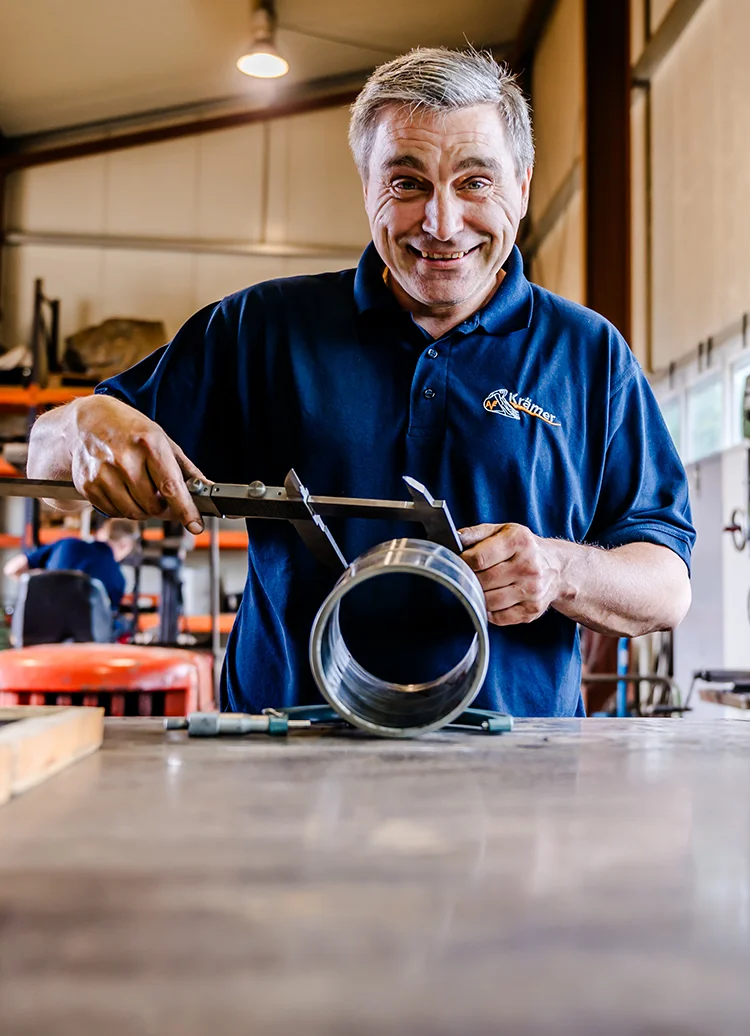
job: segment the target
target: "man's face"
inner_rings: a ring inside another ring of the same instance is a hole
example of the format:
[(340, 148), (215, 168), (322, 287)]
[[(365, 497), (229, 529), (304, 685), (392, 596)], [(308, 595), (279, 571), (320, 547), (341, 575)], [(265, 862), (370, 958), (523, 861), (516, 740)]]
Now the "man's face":
[(492, 105), (479, 105), (446, 113), (419, 111), (411, 115), (405, 107), (393, 105), (381, 112), (364, 187), (365, 203), (374, 243), (397, 285), (422, 308), (443, 315), (474, 301), (479, 308), (498, 284), (498, 275), (513, 246), (520, 220), (526, 213), (531, 170), (519, 181), (500, 115)]

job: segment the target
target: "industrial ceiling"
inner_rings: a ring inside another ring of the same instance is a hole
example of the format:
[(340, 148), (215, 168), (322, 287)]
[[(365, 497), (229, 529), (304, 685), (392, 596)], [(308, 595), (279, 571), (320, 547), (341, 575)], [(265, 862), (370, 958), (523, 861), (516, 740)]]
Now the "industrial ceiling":
[(270, 83), (245, 78), (234, 66), (250, 36), (250, 5), (248, 0), (130, 0), (123, 4), (98, 0), (38, 0), (0, 4), (0, 130), (7, 137), (24, 136), (184, 106), (245, 99), (248, 104), (268, 103), (307, 83), (355, 75), (416, 45), (460, 46), (466, 42), (510, 50), (533, 0), (375, 0), (278, 0), (278, 46), (292, 68), (285, 80)]

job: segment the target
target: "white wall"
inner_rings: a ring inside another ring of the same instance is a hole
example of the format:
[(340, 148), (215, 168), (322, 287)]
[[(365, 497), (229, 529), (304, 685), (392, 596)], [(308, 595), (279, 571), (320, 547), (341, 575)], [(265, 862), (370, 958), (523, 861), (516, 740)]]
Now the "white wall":
[[(4, 343), (9, 346), (28, 340), (34, 278), (43, 277), (46, 294), (61, 298), (62, 335), (113, 316), (164, 320), (170, 337), (195, 309), (249, 284), (272, 277), (343, 268), (355, 264), (369, 236), (361, 198), (361, 186), (346, 145), (347, 109), (334, 109), (21, 171), (9, 178), (8, 229), (35, 236), (77, 235), (82, 243), (32, 243), (5, 248)], [(313, 253), (305, 258), (230, 254), (234, 248), (253, 244), (307, 246)], [(161, 239), (162, 250), (123, 246), (123, 239)]]
[[(163, 320), (170, 337), (196, 309), (250, 284), (273, 277), (341, 269), (355, 265), (369, 238), (360, 182), (347, 148), (348, 111), (340, 108), (22, 171), (9, 178), (8, 230), (33, 236), (77, 236), (79, 243), (31, 243), (5, 248), (4, 324), (0, 339), (7, 346), (29, 342), (34, 278), (42, 277), (47, 295), (61, 298), (61, 332), (64, 336), (113, 316)], [(190, 559), (190, 599), (199, 610), (207, 608), (207, 551), (198, 551)], [(227, 589), (241, 589), (247, 561), (241, 550), (222, 553), (222, 576)], [(286, 257), (230, 254), (238, 245), (307, 246), (309, 257)], [(23, 509), (10, 508), (2, 531), (21, 533)], [(161, 249), (122, 246), (129, 239), (161, 240)], [(15, 586), (2, 585), (5, 600), (15, 597)], [(0, 550), (0, 565), (8, 556)]]

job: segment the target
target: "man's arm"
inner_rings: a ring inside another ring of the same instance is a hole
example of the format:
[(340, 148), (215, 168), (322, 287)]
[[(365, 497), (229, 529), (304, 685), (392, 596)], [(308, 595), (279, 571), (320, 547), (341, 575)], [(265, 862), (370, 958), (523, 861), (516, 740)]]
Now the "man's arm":
[[(186, 478), (204, 476), (157, 424), (126, 404), (109, 396), (97, 395), (80, 399), (42, 415), (33, 426), (30, 438), (27, 471), (29, 478), (72, 480), (81, 494), (104, 514), (142, 520), (150, 516), (164, 517), (168, 510), (191, 532), (198, 533), (203, 529), (202, 519), (185, 485)], [(56, 504), (60, 509), (71, 510), (70, 501)]]
[(17, 578), (29, 569), (28, 561), (26, 555), (22, 554), (17, 554), (7, 561), (3, 570), (5, 576), (12, 578)]
[(483, 588), (489, 620), (496, 625), (509, 625), (533, 621), (550, 607), (594, 630), (608, 635), (634, 637), (653, 631), (674, 628), (684, 617), (692, 599), (687, 568), (681, 558), (667, 547), (647, 542), (634, 542), (608, 550), (565, 541), (538, 537), (525, 527), (517, 524), (495, 525), (486, 524), (460, 530), (465, 549), (462, 557), (476, 573)]

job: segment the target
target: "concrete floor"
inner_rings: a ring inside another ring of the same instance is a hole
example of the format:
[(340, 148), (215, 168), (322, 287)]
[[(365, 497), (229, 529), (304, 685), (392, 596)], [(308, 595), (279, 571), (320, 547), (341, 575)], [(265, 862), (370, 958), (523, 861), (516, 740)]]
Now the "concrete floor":
[(181, 733), (164, 735), (156, 721), (110, 721), (103, 750), (0, 810), (0, 1032), (5, 1036), (124, 1036), (399, 1034), (405, 1036), (572, 1034), (718, 1036), (750, 1032), (750, 724), (728, 721), (641, 720), (525, 721), (505, 737), (438, 735), (408, 743), (299, 737), (290, 741), (188, 742)]

